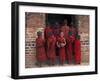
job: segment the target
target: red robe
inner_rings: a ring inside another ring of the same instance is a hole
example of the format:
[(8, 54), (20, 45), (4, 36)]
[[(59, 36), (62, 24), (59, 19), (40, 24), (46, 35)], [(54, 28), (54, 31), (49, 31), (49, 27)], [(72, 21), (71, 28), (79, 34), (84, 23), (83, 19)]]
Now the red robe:
[[(58, 39), (60, 31), (60, 29), (58, 28), (53, 28), (53, 33), (56, 38), (57, 39)], [(58, 47), (56, 45), (56, 55), (59, 56)]]
[(73, 45), (75, 38), (74, 36), (69, 36), (67, 40), (67, 48), (66, 46), (67, 52), (67, 59), (69, 63), (71, 63), (73, 59), (73, 54), (74, 52)]
[(60, 31), (60, 29), (58, 28), (53, 28), (53, 33), (56, 38), (57, 39), (59, 35)]
[[(65, 46), (64, 47), (60, 47), (59, 50), (59, 55), (61, 63), (62, 64), (64, 64), (65, 60), (66, 62), (66, 57)], [(57, 41), (59, 43), (57, 44), (65, 43), (65, 38), (63, 37), (59, 37)]]
[(46, 27), (44, 31), (44, 36), (45, 40), (47, 40), (49, 36), (48, 33), (48, 32), (52, 32), (52, 29), (50, 27)]
[(74, 43), (74, 47), (75, 59), (76, 64), (80, 64), (81, 60), (81, 47), (80, 40), (76, 39)]
[(71, 28), (70, 26), (69, 31), (73, 33), (73, 36), (76, 36), (77, 31), (76, 28), (72, 27)]
[(47, 53), (47, 41), (49, 37), (48, 33), (51, 32), (53, 32), (51, 28), (52, 27), (46, 27), (44, 31), (45, 44), (46, 55)]
[(64, 33), (65, 40), (66, 38), (67, 40), (69, 30), (69, 26), (65, 25), (67, 26), (62, 26), (60, 30)]
[(49, 59), (53, 64), (56, 59), (56, 38), (54, 36), (50, 36), (47, 41), (47, 55)]
[(44, 46), (45, 42), (43, 38), (42, 37), (38, 37), (36, 40), (36, 53), (37, 61), (41, 63), (45, 62), (46, 61), (46, 57), (45, 48)]

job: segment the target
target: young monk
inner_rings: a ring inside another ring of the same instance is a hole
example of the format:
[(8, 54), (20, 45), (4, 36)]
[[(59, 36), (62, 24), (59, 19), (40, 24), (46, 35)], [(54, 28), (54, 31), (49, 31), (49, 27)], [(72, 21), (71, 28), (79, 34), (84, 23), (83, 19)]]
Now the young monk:
[(60, 30), (60, 26), (58, 22), (56, 22), (53, 28), (53, 33), (57, 40), (58, 35), (59, 37)]
[[(61, 27), (60, 29), (63, 33), (64, 31), (64, 37), (66, 40), (67, 42), (68, 34), (70, 29), (68, 25), (68, 21), (65, 19), (62, 26)], [(65, 50), (66, 48), (66, 56), (67, 54), (67, 43), (66, 46)], [(67, 56), (66, 59), (67, 60), (68, 60)]]
[(53, 32), (51, 27), (49, 23), (48, 23), (44, 31), (44, 36), (45, 40), (47, 40), (49, 36), (48, 33), (49, 32)]
[[(56, 38), (57, 39), (58, 39), (60, 31), (60, 24), (57, 22), (56, 21), (53, 27), (53, 33)], [(57, 59), (59, 56), (59, 54), (58, 49), (59, 49), (56, 45), (56, 53)]]
[(69, 32), (70, 32), (74, 33), (72, 34), (75, 38), (76, 37), (77, 31), (77, 29), (75, 27), (73, 22), (72, 21), (69, 28)]
[(73, 34), (73, 32), (69, 32), (69, 35), (67, 39), (67, 48), (66, 46), (67, 52), (67, 56), (68, 62), (70, 65), (73, 61), (73, 54), (74, 56), (73, 52), (74, 54), (73, 45), (75, 38)]
[(37, 36), (38, 36), (36, 39), (36, 55), (37, 61), (39, 66), (41, 67), (43, 63), (45, 63), (47, 59), (46, 57), (45, 48), (45, 42), (42, 36), (42, 32), (38, 31), (40, 32), (37, 32)]
[(45, 44), (46, 55), (46, 57), (48, 52), (47, 49), (47, 43), (49, 36), (48, 32), (49, 34), (51, 32), (52, 33), (53, 32), (51, 27), (50, 23), (47, 23), (47, 25), (44, 30), (44, 32)]
[(54, 65), (56, 60), (56, 39), (52, 32), (48, 32), (49, 37), (47, 41), (47, 54), (49, 62), (49, 65)]
[(74, 43), (74, 48), (75, 58), (75, 62), (76, 64), (80, 64), (81, 62), (81, 48), (80, 39), (80, 35), (77, 35), (75, 40)]
[(68, 21), (66, 20), (64, 20), (63, 24), (60, 29), (63, 33), (64, 31), (64, 35), (65, 39), (67, 39), (69, 30)]
[(59, 49), (59, 56), (61, 65), (63, 65), (65, 63), (66, 59), (66, 55), (65, 48), (66, 42), (64, 37), (64, 33), (62, 32), (60, 32), (60, 34), (57, 40), (57, 45)]

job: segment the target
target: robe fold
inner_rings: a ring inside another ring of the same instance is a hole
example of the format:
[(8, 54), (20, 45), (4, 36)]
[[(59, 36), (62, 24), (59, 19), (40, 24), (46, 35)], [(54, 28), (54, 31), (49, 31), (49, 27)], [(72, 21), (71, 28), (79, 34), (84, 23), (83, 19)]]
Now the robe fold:
[(75, 37), (73, 36), (69, 36), (67, 40), (67, 48), (66, 46), (67, 52), (67, 57), (68, 63), (72, 63), (74, 54), (73, 55), (74, 51), (74, 43)]
[(52, 29), (50, 27), (46, 27), (44, 31), (44, 37), (46, 41), (49, 37), (48, 33), (51, 32), (53, 33)]
[[(66, 57), (65, 46), (61, 47), (59, 49), (59, 56), (61, 64), (64, 64), (65, 60), (66, 62)], [(65, 38), (63, 37), (58, 37), (57, 41), (60, 46), (62, 43), (65, 43)]]
[(45, 62), (47, 58), (46, 57), (45, 46), (45, 42), (43, 38), (42, 37), (38, 37), (36, 40), (36, 55), (37, 61), (41, 63)]
[(75, 62), (76, 64), (80, 64), (81, 60), (81, 47), (80, 40), (76, 39), (74, 43), (74, 48), (75, 58)]
[(67, 39), (69, 31), (69, 26), (62, 26), (60, 30), (60, 31), (65, 33), (64, 34), (65, 39)]
[(47, 41), (47, 55), (50, 62), (54, 63), (56, 59), (56, 38), (54, 36), (50, 36)]

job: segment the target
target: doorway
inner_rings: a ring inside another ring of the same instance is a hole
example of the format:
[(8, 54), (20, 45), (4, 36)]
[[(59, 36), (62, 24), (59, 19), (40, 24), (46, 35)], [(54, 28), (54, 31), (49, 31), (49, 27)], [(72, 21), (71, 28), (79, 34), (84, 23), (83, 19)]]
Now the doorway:
[(46, 14), (46, 25), (48, 23), (53, 27), (57, 21), (61, 27), (61, 25), (62, 25), (64, 20), (67, 20), (69, 27), (71, 23), (71, 22), (75, 23), (75, 16), (74, 15), (64, 14)]

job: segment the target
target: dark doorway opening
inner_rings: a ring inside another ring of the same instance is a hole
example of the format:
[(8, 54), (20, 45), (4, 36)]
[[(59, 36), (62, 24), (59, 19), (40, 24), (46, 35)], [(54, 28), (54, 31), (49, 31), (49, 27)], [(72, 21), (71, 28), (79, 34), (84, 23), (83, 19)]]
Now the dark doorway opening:
[(57, 21), (61, 26), (64, 20), (66, 20), (68, 21), (68, 25), (72, 24), (70, 23), (73, 22), (74, 18), (73, 20), (74, 16), (72, 15), (66, 14), (68, 15), (62, 14), (46, 14), (46, 25), (48, 23), (52, 26), (54, 26)]

